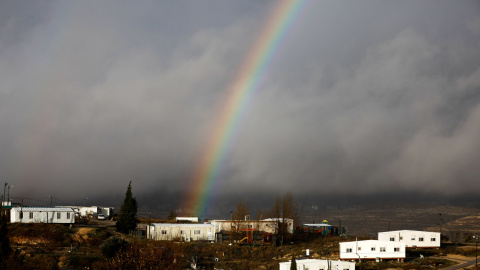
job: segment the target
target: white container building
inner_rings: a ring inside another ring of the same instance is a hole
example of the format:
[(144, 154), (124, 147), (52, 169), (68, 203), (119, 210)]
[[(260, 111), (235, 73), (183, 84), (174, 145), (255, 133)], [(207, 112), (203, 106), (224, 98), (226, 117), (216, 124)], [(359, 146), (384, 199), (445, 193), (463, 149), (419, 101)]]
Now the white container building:
[(10, 223), (50, 223), (73, 224), (75, 221), (75, 211), (71, 208), (45, 207), (15, 207), (10, 210)]
[(384, 241), (397, 242), (403, 242), (407, 248), (439, 248), (441, 244), (441, 237), (439, 232), (418, 231), (412, 230), (401, 230), (397, 231), (378, 232), (378, 240)]
[[(355, 263), (351, 262), (342, 261), (336, 260), (331, 260), (309, 259), (300, 259), (296, 260), (297, 270), (304, 270), (308, 269), (313, 270), (328, 270), (326, 269), (335, 270), (355, 270)], [(287, 262), (279, 262), (279, 270), (290, 270), (291, 265), (291, 261)]]
[(185, 222), (192, 222), (197, 223), (199, 222), (199, 218), (197, 217), (176, 217), (176, 221)]
[(109, 218), (113, 216), (113, 207), (93, 206), (88, 207), (84, 206), (56, 206), (59, 208), (73, 208), (77, 214), (83, 217), (93, 218), (97, 218), (99, 214), (103, 214), (106, 218)]
[(377, 259), (382, 260), (386, 259), (390, 260), (395, 259), (401, 260), (405, 259), (406, 255), (406, 251), (405, 244), (401, 242), (397, 242), (374, 240), (365, 240), (361, 241), (340, 242), (340, 260), (375, 260)]
[[(278, 230), (278, 224), (280, 221), (276, 219), (251, 220), (250, 220), (210, 220), (209, 223), (214, 224), (216, 232), (229, 231), (235, 231), (254, 230), (269, 233), (275, 234)], [(288, 233), (293, 233), (293, 223), (294, 223), (292, 219), (285, 219)]]
[(191, 241), (215, 241), (215, 226), (211, 224), (199, 224), (191, 223), (185, 224), (163, 223), (153, 223), (147, 227), (147, 238), (154, 240), (170, 240), (190, 242)]

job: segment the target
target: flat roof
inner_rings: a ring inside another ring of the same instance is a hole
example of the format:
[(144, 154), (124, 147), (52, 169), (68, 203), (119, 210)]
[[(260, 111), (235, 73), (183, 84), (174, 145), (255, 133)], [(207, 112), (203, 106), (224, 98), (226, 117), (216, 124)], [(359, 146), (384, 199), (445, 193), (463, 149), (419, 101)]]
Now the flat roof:
[(399, 243), (403, 243), (401, 242), (385, 241), (373, 239), (369, 239), (371, 240), (362, 240), (354, 241), (340, 242), (340, 244), (343, 243), (352, 243), (361, 242), (365, 243), (369, 242), (382, 243), (394, 243), (398, 244)]
[(408, 232), (425, 233), (439, 233), (441, 232), (428, 231), (412, 230), (397, 230), (395, 231), (391, 231), (377, 232), (380, 233), (391, 233)]
[(194, 223), (183, 224), (171, 223), (153, 223), (150, 225), (157, 227), (214, 227), (214, 225), (212, 224)]
[(30, 212), (74, 212), (73, 208), (61, 207), (15, 207), (11, 209), (17, 211)]

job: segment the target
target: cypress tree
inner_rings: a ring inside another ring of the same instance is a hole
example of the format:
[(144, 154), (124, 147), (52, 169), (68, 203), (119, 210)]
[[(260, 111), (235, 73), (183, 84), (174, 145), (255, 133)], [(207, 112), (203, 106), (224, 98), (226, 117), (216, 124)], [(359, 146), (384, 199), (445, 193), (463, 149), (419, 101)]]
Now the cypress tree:
[(290, 270), (297, 270), (297, 266), (296, 261), (294, 256), (292, 255), (291, 265)]
[(136, 227), (139, 222), (136, 216), (137, 212), (137, 200), (133, 197), (131, 189), (131, 182), (130, 180), (126, 193), (124, 201), (120, 209), (117, 220), (116, 225), (117, 231), (123, 233), (127, 233), (131, 230), (135, 230)]

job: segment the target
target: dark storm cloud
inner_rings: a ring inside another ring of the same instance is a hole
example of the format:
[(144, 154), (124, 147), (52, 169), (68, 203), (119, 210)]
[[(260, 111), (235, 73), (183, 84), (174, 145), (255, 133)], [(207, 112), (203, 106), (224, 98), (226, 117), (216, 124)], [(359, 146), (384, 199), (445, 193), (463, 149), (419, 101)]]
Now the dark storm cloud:
[[(1, 179), (14, 184), (14, 194), (25, 196), (52, 194), (71, 197), (100, 196), (106, 193), (123, 193), (129, 180), (134, 180), (134, 188), (138, 195), (164, 190), (174, 197), (188, 189), (190, 178), (207, 141), (226, 95), (225, 91), (267, 17), (274, 2), (243, 1), (238, 3), (176, 1), (171, 3), (144, 2), (133, 5), (127, 2), (51, 2), (44, 7), (18, 6), (11, 2), (1, 2), (0, 31), (0, 163)], [(452, 2), (447, 1), (351, 2), (311, 1), (289, 32), (252, 101), (233, 144), (217, 190), (250, 193), (293, 191), (297, 194), (421, 192), (456, 195), (479, 189), (480, 131), (480, 7), (476, 1)]]

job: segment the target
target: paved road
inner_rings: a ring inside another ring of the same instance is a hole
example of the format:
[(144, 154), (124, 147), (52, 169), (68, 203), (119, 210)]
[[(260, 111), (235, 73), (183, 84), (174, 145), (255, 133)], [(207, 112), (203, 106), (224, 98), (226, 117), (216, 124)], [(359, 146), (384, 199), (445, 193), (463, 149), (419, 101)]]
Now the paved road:
[(461, 261), (461, 263), (447, 267), (443, 268), (440, 269), (444, 270), (448, 270), (461, 269), (465, 268), (469, 266), (475, 265), (476, 261), (475, 259), (471, 260), (462, 260), (456, 259), (457, 263), (459, 261)]

